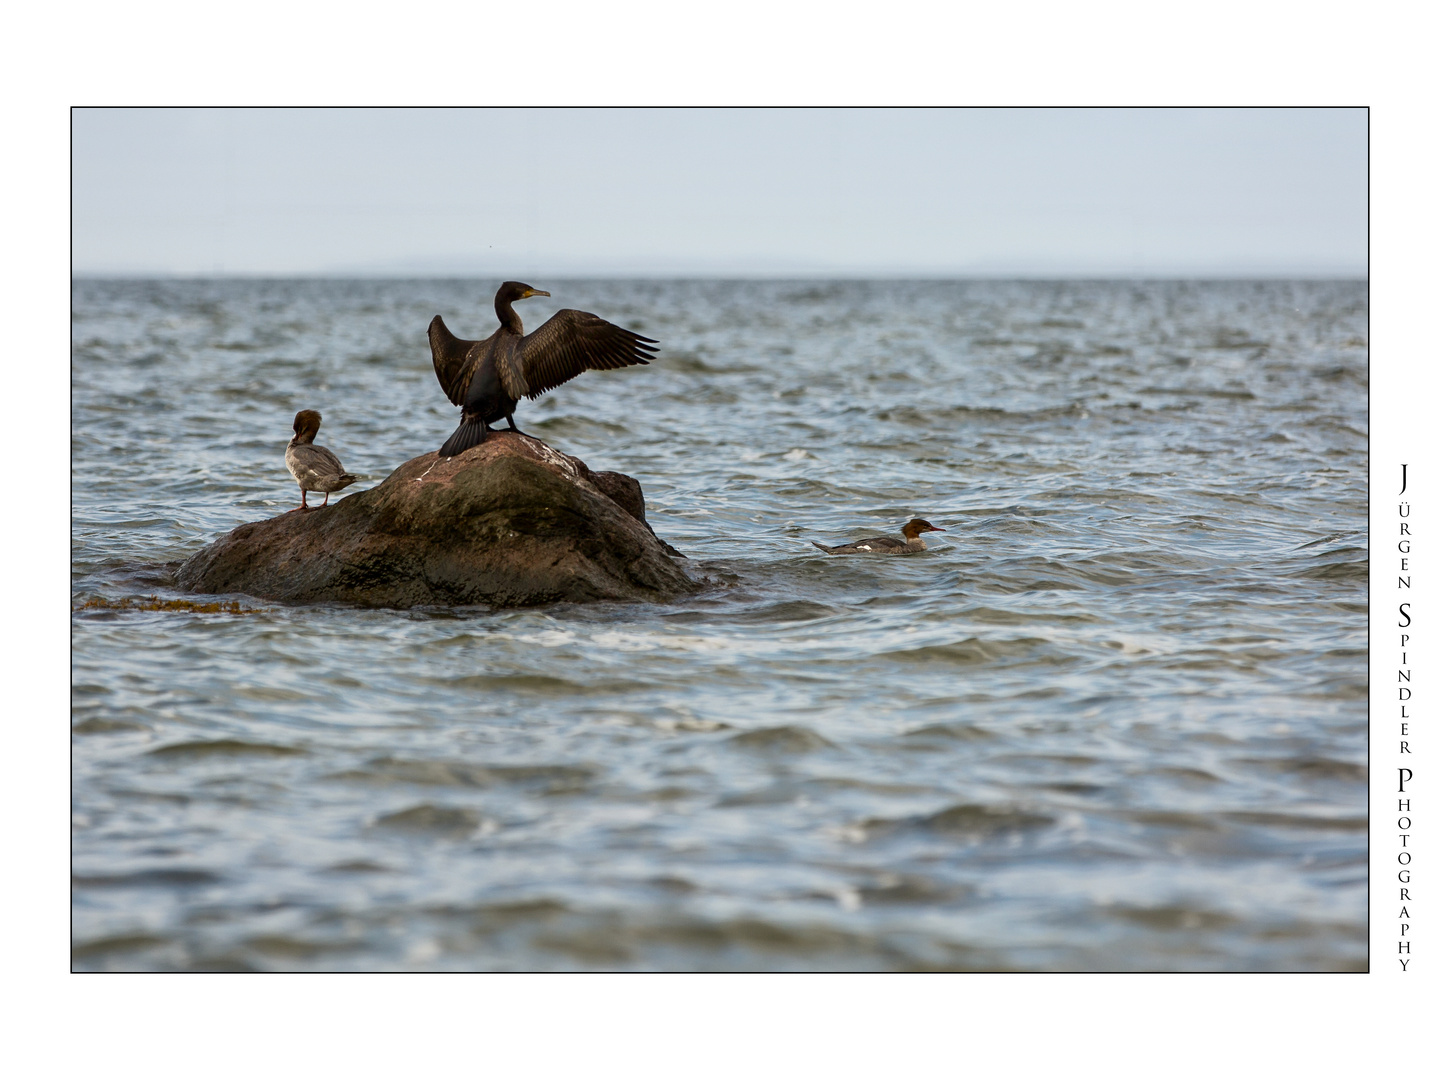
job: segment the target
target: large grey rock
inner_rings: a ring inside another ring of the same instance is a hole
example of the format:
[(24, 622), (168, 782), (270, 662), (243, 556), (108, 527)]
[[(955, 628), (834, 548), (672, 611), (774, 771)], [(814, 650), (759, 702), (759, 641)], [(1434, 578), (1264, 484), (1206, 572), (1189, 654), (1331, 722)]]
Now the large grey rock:
[(210, 594), (237, 593), (288, 602), (334, 601), (381, 607), (475, 604), (522, 606), (557, 601), (662, 600), (699, 589), (673, 558), (680, 554), (656, 537), (644, 519), (644, 496), (637, 481), (618, 473), (591, 472), (581, 460), (557, 452), (538, 439), (509, 432), (492, 432), (484, 443), (448, 460), (433, 452), (406, 462), (375, 488), (346, 497), (323, 509), (291, 513), (238, 527), (183, 563), (176, 578), (183, 589)]

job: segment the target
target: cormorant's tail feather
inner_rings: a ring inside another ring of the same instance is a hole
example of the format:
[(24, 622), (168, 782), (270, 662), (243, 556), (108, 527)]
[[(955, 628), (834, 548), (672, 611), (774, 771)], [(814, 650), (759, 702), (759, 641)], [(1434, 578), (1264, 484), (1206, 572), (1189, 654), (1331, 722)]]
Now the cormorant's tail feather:
[(439, 457), (454, 457), (483, 442), (486, 432), (486, 426), (479, 418), (466, 418), (440, 449)]
[(827, 546), (816, 542), (812, 541), (812, 545), (828, 554), (833, 552), (833, 548)]

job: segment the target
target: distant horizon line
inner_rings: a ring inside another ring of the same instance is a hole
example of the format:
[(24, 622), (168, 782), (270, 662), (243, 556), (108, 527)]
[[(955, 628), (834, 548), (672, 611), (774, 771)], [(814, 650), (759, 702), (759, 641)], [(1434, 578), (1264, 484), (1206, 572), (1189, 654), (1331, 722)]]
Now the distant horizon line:
[[(838, 271), (625, 271), (525, 270), (517, 273), (538, 279), (583, 281), (600, 280), (744, 281), (749, 280), (804, 281), (859, 281), (882, 280), (919, 281), (995, 281), (1018, 280), (1051, 281), (1101, 281), (1202, 280), (1206, 281), (1321, 280), (1367, 281), (1369, 270), (1322, 269), (1198, 269), (1190, 270), (1118, 271), (1004, 271), (934, 271), (912, 270)], [(475, 270), (395, 271), (348, 270), (317, 271), (166, 271), (72, 270), (71, 280), (501, 280), (519, 279), (514, 272), (508, 274)]]

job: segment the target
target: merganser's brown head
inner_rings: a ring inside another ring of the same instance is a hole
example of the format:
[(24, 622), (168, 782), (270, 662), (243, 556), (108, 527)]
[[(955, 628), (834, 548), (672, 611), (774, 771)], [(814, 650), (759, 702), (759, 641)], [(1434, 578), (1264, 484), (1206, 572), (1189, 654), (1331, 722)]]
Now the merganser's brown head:
[(915, 540), (921, 532), (935, 531), (948, 531), (942, 528), (937, 527), (922, 519), (913, 519), (903, 527), (902, 534), (909, 540)]
[(321, 423), (321, 414), (313, 410), (301, 410), (295, 417), (293, 427), (295, 434), (294, 443), (301, 444), (313, 442)]

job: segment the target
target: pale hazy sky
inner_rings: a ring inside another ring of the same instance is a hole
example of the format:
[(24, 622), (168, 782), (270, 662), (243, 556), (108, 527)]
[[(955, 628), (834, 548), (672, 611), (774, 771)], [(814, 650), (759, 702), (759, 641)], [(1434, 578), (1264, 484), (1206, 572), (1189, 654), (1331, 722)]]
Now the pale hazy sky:
[(284, 110), (83, 109), (73, 112), (73, 270), (78, 274), (471, 274), (526, 278), (548, 274), (1283, 275), (1365, 276), (1367, 269), (1367, 114), (1361, 109), (1195, 110)]

